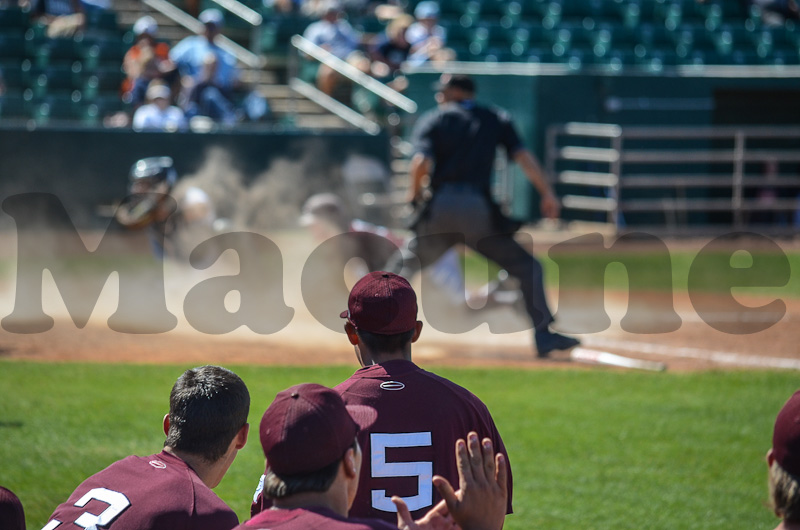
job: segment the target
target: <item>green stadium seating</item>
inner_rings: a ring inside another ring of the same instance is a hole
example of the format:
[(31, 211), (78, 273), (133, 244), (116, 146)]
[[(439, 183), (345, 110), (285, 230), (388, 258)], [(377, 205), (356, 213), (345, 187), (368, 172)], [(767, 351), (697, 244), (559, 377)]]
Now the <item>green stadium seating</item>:
[(112, 10), (90, 9), (86, 9), (86, 28), (112, 32), (118, 32), (119, 29), (116, 12)]
[(125, 53), (129, 49), (129, 45), (125, 43), (119, 38), (111, 40), (103, 38), (101, 39), (86, 39), (82, 41), (79, 54), (85, 70), (92, 70), (99, 67), (103, 67), (107, 68), (116, 65), (118, 68), (122, 63)]
[(23, 32), (28, 26), (28, 15), (20, 7), (6, 7), (4, 8), (0, 8), (0, 33), (4, 34), (9, 30), (13, 30), (15, 29)]
[(288, 50), (290, 38), (296, 34), (302, 34), (306, 28), (312, 21), (311, 19), (299, 16), (283, 16), (279, 17), (273, 17), (270, 21), (263, 24), (260, 43), (262, 53), (273, 55), (285, 55)]
[(0, 100), (0, 122), (6, 119), (14, 119), (29, 118), (29, 113), (28, 104), (23, 95), (17, 92), (8, 91)]
[(39, 98), (53, 94), (70, 94), (80, 86), (78, 74), (72, 66), (49, 66), (45, 68), (34, 67), (27, 73), (28, 79), (27, 85), (32, 89), (35, 97)]
[(9, 59), (23, 59), (26, 55), (25, 40), (22, 34), (9, 31), (0, 34), (0, 59), (6, 58)]
[(629, 4), (621, 0), (589, 0), (588, 5), (591, 16), (597, 23), (622, 25), (626, 22), (625, 13)]
[(7, 89), (20, 89), (24, 86), (22, 73), (21, 69), (22, 65), (22, 61), (15, 59), (0, 59), (0, 71), (2, 74), (3, 81)]
[(31, 55), (35, 60), (37, 66), (44, 67), (55, 64), (71, 64), (82, 57), (77, 46), (74, 38), (60, 38), (56, 39), (46, 39), (37, 45), (35, 41), (30, 43)]
[(50, 95), (40, 100), (34, 101), (31, 106), (31, 116), (38, 125), (46, 125), (54, 121), (71, 121), (79, 119), (82, 113), (80, 104), (81, 100), (80, 92), (77, 91), (70, 95), (59, 95), (61, 96)]

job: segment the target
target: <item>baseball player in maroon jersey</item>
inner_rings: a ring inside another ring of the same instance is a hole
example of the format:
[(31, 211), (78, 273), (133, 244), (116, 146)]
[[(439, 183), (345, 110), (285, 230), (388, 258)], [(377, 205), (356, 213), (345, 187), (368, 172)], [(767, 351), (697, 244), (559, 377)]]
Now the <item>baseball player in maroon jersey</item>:
[(480, 444), (476, 432), (469, 433), (467, 442), (459, 440), (457, 448), (460, 490), (455, 494), (449, 483), (440, 476), (432, 479), (444, 500), (417, 522), (413, 520), (403, 500), (395, 497), (399, 512), (396, 526), (378, 519), (348, 517), (348, 510), (356, 495), (363, 457), (357, 434), (374, 422), (379, 414), (369, 406), (346, 405), (337, 392), (320, 385), (307, 383), (292, 387), (279, 393), (263, 415), (260, 425), (260, 437), (267, 463), (265, 476), (262, 481), (264, 492), (272, 501), (272, 507), (259, 513), (235, 530), (294, 530), (323, 529), (328, 530), (455, 529), (459, 525), (462, 530), (500, 530), (503, 525), (507, 500), (505, 462), (502, 454), (495, 455), (490, 439), (485, 439)]
[[(411, 344), (419, 338), (423, 323), (417, 320), (417, 296), (406, 279), (392, 273), (379, 271), (368, 274), (353, 286), (348, 301), (348, 309), (340, 315), (347, 320), (344, 328), (362, 367), (347, 380), (335, 387), (346, 403), (372, 406), (379, 412), (378, 421), (358, 438), (367, 457), (361, 472), (360, 488), (350, 513), (355, 516), (379, 517), (389, 521), (396, 517), (391, 497), (397, 495), (404, 499), (414, 517), (418, 517), (441, 499), (429, 482), (432, 475), (441, 475), (454, 484), (458, 477), (453, 451), (454, 444), (465, 432), (473, 431), (492, 440), (493, 446), (507, 458), (505, 447), (488, 409), (474, 394), (444, 378), (420, 368), (411, 361)], [(512, 474), (509, 466), (507, 512), (512, 513)]]
[(800, 391), (796, 391), (787, 401), (777, 415), (773, 430), (772, 446), (767, 453), (769, 496), (775, 515), (781, 518), (781, 522), (774, 530), (789, 530), (795, 528), (800, 528)]
[(239, 451), (245, 445), (249, 430), (247, 419), (250, 401), (249, 393), (243, 381), (233, 372), (217, 366), (206, 366), (188, 370), (177, 380), (170, 393), (170, 410), (163, 420), (164, 431), (167, 436), (163, 449), (160, 453), (144, 457), (130, 456), (93, 475), (79, 485), (66, 502), (57, 507), (43, 530), (64, 530), (84, 528), (104, 528), (112, 530), (173, 529), (200, 530), (229, 530), (238, 524), (237, 516), (211, 489), (219, 484)]

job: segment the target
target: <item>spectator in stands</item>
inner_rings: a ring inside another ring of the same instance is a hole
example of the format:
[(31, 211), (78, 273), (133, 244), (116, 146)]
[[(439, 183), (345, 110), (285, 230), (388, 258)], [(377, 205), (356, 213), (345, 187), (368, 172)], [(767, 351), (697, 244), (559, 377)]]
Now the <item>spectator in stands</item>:
[(769, 26), (783, 26), (786, 20), (800, 20), (800, 10), (797, 0), (750, 0), (753, 5), (761, 8), (762, 14), (762, 23)]
[(294, 0), (263, 0), (264, 7), (275, 13), (290, 14), (298, 12), (300, 9), (302, 2)]
[(180, 98), (180, 104), (188, 119), (198, 115), (208, 117), (215, 121), (228, 126), (234, 125), (237, 119), (235, 107), (231, 100), (231, 95), (226, 87), (217, 84), (216, 73), (219, 64), (217, 57), (214, 53), (208, 53), (204, 58), (202, 71), (197, 79), (185, 88)]
[(26, 526), (24, 512), (22, 504), (19, 498), (11, 491), (4, 487), (0, 486), (0, 527), (4, 530), (25, 530)]
[[(212, 96), (212, 91), (202, 90), (205, 98), (219, 97), (218, 104), (222, 105), (222, 95), (230, 99), (236, 90), (242, 88), (235, 57), (219, 46), (218, 40), (224, 21), (223, 15), (218, 9), (210, 8), (200, 13), (199, 19), (204, 25), (204, 34), (187, 37), (177, 44), (170, 52), (170, 58), (176, 65), (180, 73), (182, 91), (187, 94), (192, 91), (194, 85), (206, 83), (207, 86), (214, 85), (219, 93)], [(269, 107), (265, 99), (256, 92), (252, 90), (243, 100), (242, 117), (255, 122), (269, 114)], [(205, 79), (210, 68), (208, 58), (208, 54), (213, 54), (216, 58), (211, 79)]]
[(431, 0), (424, 0), (417, 5), (414, 12), (417, 22), (411, 25), (406, 32), (406, 39), (411, 46), (409, 61), (418, 64), (426, 61), (434, 56), (438, 50), (442, 49), (446, 43), (446, 30), (438, 24), (439, 14), (439, 5)]
[(206, 56), (210, 53), (214, 54), (218, 60), (214, 76), (214, 83), (225, 90), (232, 90), (238, 86), (240, 82), (235, 57), (220, 47), (217, 40), (224, 22), (223, 14), (218, 9), (210, 8), (200, 13), (199, 19), (204, 25), (204, 31), (203, 35), (190, 36), (185, 38), (172, 48), (169, 55), (171, 60), (176, 64), (181, 76), (181, 84), (185, 87), (200, 81), (203, 73)]
[(411, 45), (406, 38), (406, 31), (415, 21), (410, 15), (402, 14), (390, 22), (383, 33), (376, 37), (369, 49), (373, 72), (376, 77), (383, 78), (393, 77), (399, 70), (402, 64), (408, 57), (411, 51)]
[(774, 425), (772, 442), (772, 446), (767, 453), (769, 496), (775, 515), (782, 520), (775, 530), (786, 530), (800, 526), (800, 391), (796, 391), (788, 400), (777, 415)]
[(147, 90), (146, 95), (148, 103), (138, 108), (133, 115), (132, 127), (136, 131), (161, 131), (170, 132), (187, 130), (187, 123), (183, 111), (178, 107), (170, 105), (171, 90), (162, 81), (156, 80), (151, 83)]
[[(325, 13), (322, 19), (313, 23), (307, 27), (303, 35), (307, 39), (316, 45), (326, 50), (338, 58), (344, 60), (359, 46), (360, 37), (347, 21), (341, 18), (342, 11), (341, 6), (337, 0), (328, 0), (325, 9)], [(320, 64), (317, 73), (317, 86), (321, 91), (330, 96), (342, 80), (342, 76), (325, 64)]]
[(49, 38), (68, 37), (83, 31), (86, 21), (83, 5), (80, 0), (30, 0), (30, 15), (32, 20), (47, 26), (46, 34)]
[(153, 79), (163, 79), (170, 87), (175, 88), (179, 79), (176, 65), (169, 59), (169, 44), (162, 42), (157, 42), (156, 37), (158, 30), (157, 22), (150, 16), (143, 16), (137, 20), (133, 26), (133, 32), (135, 36), (135, 42), (126, 53), (123, 60), (123, 69), (127, 75), (123, 88), (127, 100), (136, 108), (144, 103), (147, 88)]

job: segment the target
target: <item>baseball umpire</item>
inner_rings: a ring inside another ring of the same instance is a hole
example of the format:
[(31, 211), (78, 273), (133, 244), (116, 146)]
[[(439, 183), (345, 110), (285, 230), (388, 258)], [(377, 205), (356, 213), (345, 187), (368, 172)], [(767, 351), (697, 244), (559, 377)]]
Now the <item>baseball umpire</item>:
[[(474, 99), (476, 87), (470, 76), (445, 74), (440, 78), (437, 97), (440, 105), (420, 118), (411, 136), (416, 152), (411, 161), (409, 197), (417, 212), (412, 228), (416, 234), (405, 253), (396, 253), (386, 268), (409, 278), (421, 267), (427, 267), (455, 244), (464, 243), (499, 265), (520, 282), (527, 312), (533, 324), (538, 357), (546, 357), (555, 350), (565, 350), (580, 344), (577, 339), (554, 333), (548, 327), (554, 321), (545, 297), (542, 265), (514, 239), (513, 235), (519, 225), (505, 216), (491, 197), (491, 177), (497, 148), (502, 145), (508, 157), (517, 163), (541, 195), (541, 213), (553, 219), (559, 215), (560, 205), (533, 154), (523, 146), (507, 113), (478, 105)], [(430, 199), (425, 202), (423, 184), (427, 176), (429, 180)]]

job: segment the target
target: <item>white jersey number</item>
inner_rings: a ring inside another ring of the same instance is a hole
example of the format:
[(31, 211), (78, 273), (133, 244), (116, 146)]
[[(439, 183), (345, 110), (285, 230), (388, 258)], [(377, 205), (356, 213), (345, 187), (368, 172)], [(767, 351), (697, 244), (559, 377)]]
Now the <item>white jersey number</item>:
[[(85, 512), (75, 520), (74, 524), (86, 529), (90, 530), (100, 526), (108, 525), (128, 507), (130, 506), (130, 502), (124, 494), (104, 488), (95, 488), (88, 492), (76, 502), (74, 506), (79, 507), (85, 507), (91, 499), (97, 500), (110, 505), (98, 515), (87, 512)], [(41, 530), (53, 530), (63, 523), (57, 520), (52, 520)]]
[[(433, 462), (387, 462), (386, 455), (386, 448), (420, 447), (432, 445), (430, 432), (386, 434), (370, 433), (371, 459), (371, 477), (376, 478), (405, 477), (418, 477), (418, 494), (411, 497), (402, 497), (411, 512), (432, 505), (433, 495), (432, 477), (433, 471)], [(396, 508), (387, 495), (385, 490), (372, 490), (372, 508), (387, 512), (397, 512)]]

